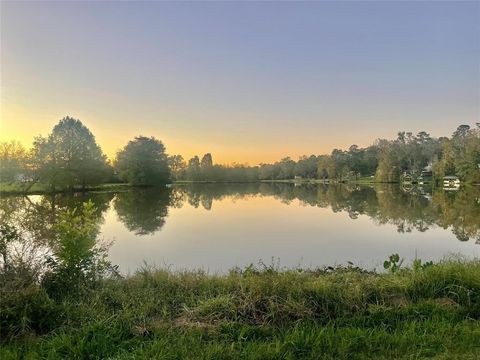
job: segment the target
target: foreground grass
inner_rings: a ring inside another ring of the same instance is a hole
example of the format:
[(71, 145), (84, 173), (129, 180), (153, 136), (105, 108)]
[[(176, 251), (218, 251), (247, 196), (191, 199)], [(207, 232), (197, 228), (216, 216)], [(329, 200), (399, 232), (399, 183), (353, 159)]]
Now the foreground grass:
[(261, 270), (250, 268), (223, 276), (210, 276), (200, 272), (175, 273), (147, 268), (127, 278), (102, 280), (97, 286), (81, 295), (52, 300), (40, 286), (25, 289), (2, 287), (0, 316), (2, 340), (0, 359), (62, 359), (349, 359), (480, 359), (480, 261), (449, 260), (417, 271), (405, 270), (392, 274), (374, 274), (355, 268), (309, 271), (277, 271), (271, 268)]

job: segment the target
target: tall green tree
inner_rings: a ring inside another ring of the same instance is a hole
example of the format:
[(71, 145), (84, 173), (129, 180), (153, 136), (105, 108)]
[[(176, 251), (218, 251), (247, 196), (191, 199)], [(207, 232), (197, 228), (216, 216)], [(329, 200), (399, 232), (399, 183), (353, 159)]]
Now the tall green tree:
[(202, 180), (206, 180), (211, 181), (217, 180), (216, 177), (217, 177), (215, 173), (218, 168), (217, 166), (216, 170), (213, 166), (213, 161), (212, 156), (210, 153), (206, 153), (202, 158), (200, 162), (200, 176)]
[(88, 185), (101, 183), (110, 175), (111, 170), (106, 157), (97, 143), (94, 136), (88, 128), (79, 120), (69, 117), (65, 117), (54, 127), (52, 132), (47, 138), (39, 137), (35, 139), (32, 152), (34, 166), (37, 173), (36, 176), (37, 180), (50, 184), (53, 189), (57, 186), (64, 188), (72, 188), (76, 185), (80, 185), (84, 188)]
[(123, 180), (133, 185), (140, 185), (145, 186), (167, 184), (170, 180), (170, 171), (168, 162), (168, 158), (165, 152), (165, 148), (162, 142), (153, 137), (138, 136), (129, 142), (122, 150), (117, 153), (116, 164), (115, 166), (119, 177)]
[(395, 149), (388, 140), (381, 140), (377, 143), (379, 150), (379, 161), (375, 176), (376, 181), (381, 182), (399, 182), (400, 172), (398, 154), (394, 149)]
[(200, 180), (200, 161), (198, 157), (199, 156), (195, 156), (188, 161), (187, 172), (187, 179), (192, 181), (196, 180)]
[(328, 170), (329, 164), (331, 160), (329, 155), (322, 155), (318, 157), (317, 168), (317, 177), (324, 180), (328, 178)]
[(173, 155), (168, 157), (168, 162), (172, 178), (176, 180), (179, 180), (185, 177), (185, 173), (186, 171), (187, 165), (184, 159), (181, 155)]
[(464, 181), (471, 183), (480, 183), (480, 127), (471, 129), (469, 125), (460, 125), (452, 135), (451, 139), (443, 138), (441, 141), (441, 155), (435, 163), (433, 168), (436, 178), (439, 179), (446, 175), (457, 175)]
[(200, 166), (205, 169), (211, 168), (213, 166), (213, 162), (212, 155), (209, 153), (207, 153), (202, 157), (201, 161)]
[(300, 157), (296, 164), (295, 165), (294, 172), (296, 176), (300, 176), (304, 178), (314, 179), (317, 175), (317, 157), (313, 155), (309, 156), (311, 157), (304, 156)]

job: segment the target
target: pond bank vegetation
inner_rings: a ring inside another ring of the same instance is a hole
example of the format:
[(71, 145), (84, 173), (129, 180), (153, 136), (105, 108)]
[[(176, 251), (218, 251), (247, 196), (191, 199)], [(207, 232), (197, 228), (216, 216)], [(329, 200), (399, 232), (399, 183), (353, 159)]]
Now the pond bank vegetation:
[(160, 269), (146, 268), (130, 276), (99, 279), (77, 292), (64, 291), (60, 296), (54, 289), (16, 279), (13, 283), (2, 275), (1, 325), (2, 339), (0, 354), (1, 359), (34, 358), (52, 358), (90, 359), (101, 358), (130, 359), (136, 358), (175, 359), (412, 359), (432, 358), (441, 359), (477, 359), (480, 355), (480, 262), (453, 259), (426, 267), (379, 274), (352, 267), (325, 268), (316, 270), (297, 269), (280, 271), (272, 267), (250, 267), (223, 275), (208, 275), (202, 272), (174, 272)]
[[(1, 241), (0, 304), (0, 359), (105, 359), (424, 359), (479, 359), (480, 348), (480, 260), (449, 258), (437, 263), (415, 261), (407, 267), (396, 253), (388, 258), (381, 273), (360, 268), (353, 265), (307, 269), (296, 268), (286, 269), (262, 263), (232, 270), (225, 274), (209, 274), (202, 271), (175, 271), (145, 266), (133, 274), (123, 275), (107, 260), (108, 245), (98, 240), (97, 210), (91, 201), (76, 209), (60, 211), (46, 238), (24, 238), (23, 233), (14, 227), (3, 224), (0, 228)], [(33, 256), (41, 251), (42, 257)]]

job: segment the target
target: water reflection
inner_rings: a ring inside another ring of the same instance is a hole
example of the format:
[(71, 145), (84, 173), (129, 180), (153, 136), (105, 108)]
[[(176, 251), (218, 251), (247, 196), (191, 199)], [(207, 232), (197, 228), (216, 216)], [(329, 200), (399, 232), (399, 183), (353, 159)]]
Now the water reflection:
[(137, 235), (146, 235), (160, 230), (165, 223), (165, 219), (168, 214), (168, 209), (172, 200), (170, 196), (172, 192), (168, 189), (163, 189), (160, 191), (157, 189), (150, 189), (148, 190), (134, 190), (117, 194), (113, 202), (113, 205), (119, 219), (129, 230)]
[(267, 197), (272, 197), (286, 204), (299, 201), (301, 205), (331, 209), (334, 213), (345, 212), (353, 221), (362, 215), (368, 216), (377, 225), (389, 224), (394, 225), (398, 233), (425, 232), (434, 226), (450, 230), (460, 242), (475, 239), (480, 243), (480, 189), (476, 187), (465, 187), (455, 192), (448, 192), (441, 189), (414, 188), (407, 191), (396, 185), (381, 186), (335, 185), (321, 185), (307, 184), (299, 186), (279, 183), (252, 183), (248, 184), (199, 184), (179, 185), (168, 188), (137, 189), (118, 193), (89, 193), (69, 195), (14, 197), (3, 197), (0, 201), (0, 218), (2, 222), (10, 223), (40, 242), (50, 240), (50, 230), (59, 209), (72, 209), (82, 202), (90, 200), (95, 204), (99, 223), (103, 222), (103, 214), (111, 207), (115, 212), (119, 221), (131, 232), (139, 236), (153, 234), (161, 230), (166, 223), (170, 208), (179, 209), (187, 205), (211, 211), (217, 201)]
[(172, 190), (177, 201), (177, 206), (182, 206), (185, 200), (194, 207), (202, 206), (206, 210), (211, 210), (215, 200), (220, 201), (227, 197), (234, 199), (245, 198), (252, 196), (271, 196), (287, 204), (295, 200), (306, 206), (329, 208), (334, 212), (346, 212), (351, 219), (355, 220), (361, 215), (368, 215), (377, 225), (390, 224), (395, 225), (398, 233), (410, 233), (414, 230), (424, 232), (434, 225), (446, 229), (450, 228), (459, 241), (467, 241), (471, 239), (480, 239), (480, 187), (465, 187), (455, 192), (449, 192), (442, 189), (431, 189), (418, 187), (405, 190), (394, 184), (373, 186), (345, 185), (321, 185), (307, 184), (296, 186), (291, 184), (271, 183), (255, 183), (253, 184), (200, 184), (176, 187)]
[(109, 208), (109, 204), (115, 195), (112, 193), (78, 193), (67, 195), (63, 194), (39, 196), (40, 195), (28, 196), (11, 196), (0, 198), (0, 221), (13, 226), (22, 234), (24, 238), (35, 240), (36, 244), (50, 245), (53, 238), (52, 233), (52, 225), (55, 224), (59, 211), (64, 210), (73, 210), (80, 204), (84, 202), (90, 201), (94, 204), (96, 219), (100, 225), (103, 221), (103, 214)]

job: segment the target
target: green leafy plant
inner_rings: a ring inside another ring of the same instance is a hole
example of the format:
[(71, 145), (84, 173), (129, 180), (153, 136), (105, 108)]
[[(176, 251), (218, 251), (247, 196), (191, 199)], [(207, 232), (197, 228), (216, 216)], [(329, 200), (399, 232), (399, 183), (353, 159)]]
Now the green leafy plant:
[(107, 258), (107, 246), (98, 243), (97, 239), (98, 229), (98, 223), (95, 213), (95, 208), (92, 202), (86, 202), (79, 208), (61, 213), (57, 222), (54, 227), (55, 235), (55, 244), (53, 248), (53, 255), (47, 259), (47, 264), (50, 270), (44, 278), (43, 283), (49, 294), (57, 297), (65, 295), (76, 295), (92, 287), (98, 279), (112, 268)]
[(395, 273), (399, 271), (402, 265), (404, 260), (399, 258), (399, 254), (393, 254), (389, 256), (388, 260), (384, 261), (383, 265), (384, 269), (388, 270), (392, 273)]
[(20, 236), (17, 229), (5, 223), (6, 224), (0, 224), (0, 254), (2, 257), (4, 270), (8, 267), (8, 257), (7, 250), (8, 244), (16, 240), (20, 240)]
[(422, 260), (420, 259), (415, 259), (413, 262), (413, 270), (417, 272), (420, 271), (424, 270), (429, 267), (433, 265), (433, 261), (429, 261), (422, 263)]

